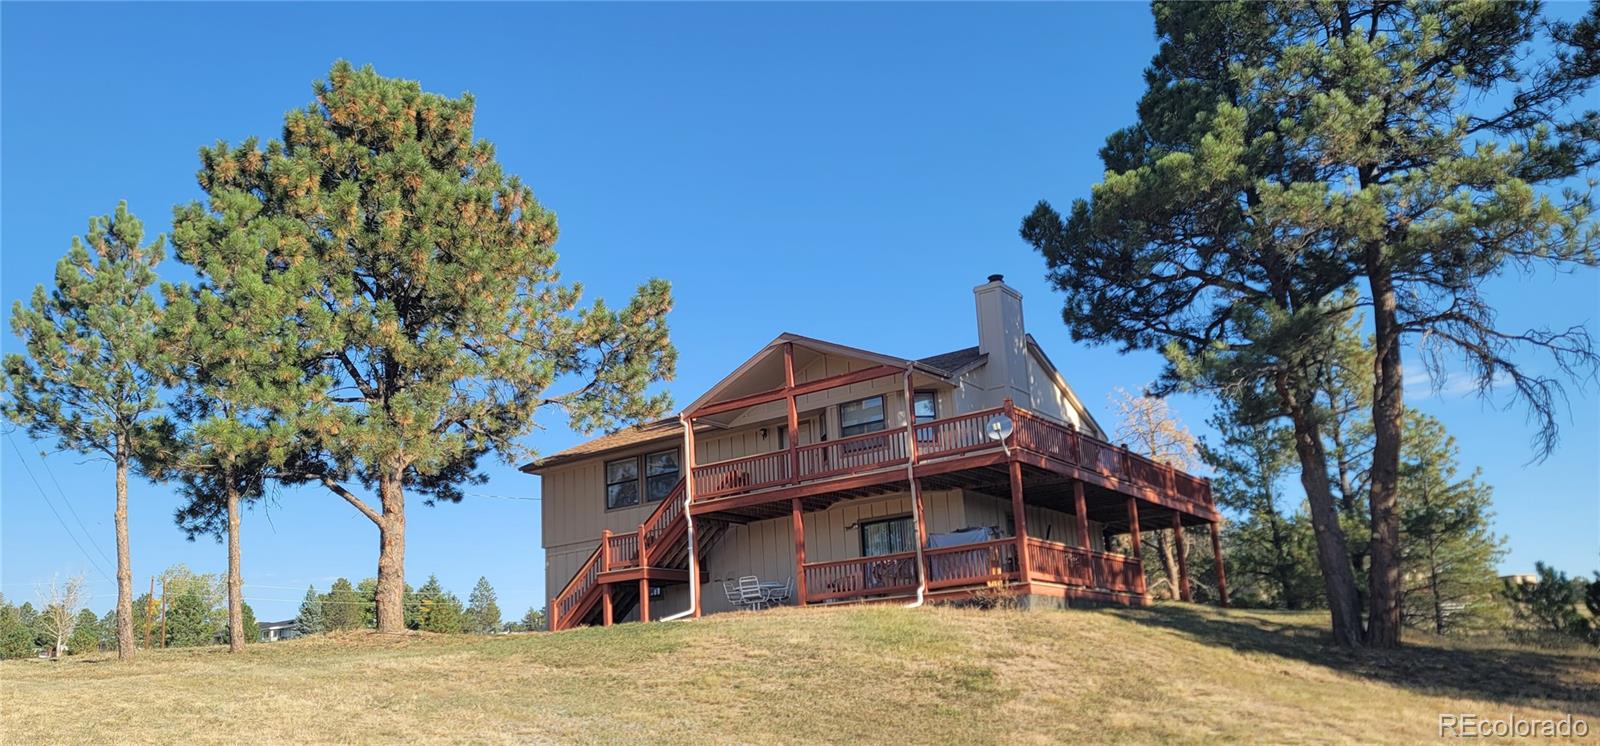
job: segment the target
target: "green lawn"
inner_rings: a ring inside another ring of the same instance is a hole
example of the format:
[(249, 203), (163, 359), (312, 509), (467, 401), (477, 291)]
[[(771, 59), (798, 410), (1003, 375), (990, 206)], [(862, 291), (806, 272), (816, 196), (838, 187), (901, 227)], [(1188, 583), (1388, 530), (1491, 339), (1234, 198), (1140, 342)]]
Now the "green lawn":
[(351, 634), (254, 646), (238, 657), (217, 649), (155, 651), (126, 666), (106, 656), (0, 663), (0, 739), (10, 744), (49, 741), (129, 742), (447, 741), (728, 742), (1171, 742), (1237, 738), (1252, 742), (1407, 742), (1435, 737), (1439, 712), (1558, 717), (1572, 711), (1600, 734), (1600, 655), (1421, 639), (1400, 654), (1341, 653), (1320, 644), (1321, 615), (1219, 610), (1166, 604), (1152, 609), (1037, 612), (880, 608), (797, 610), (720, 615), (702, 620), (492, 638)]

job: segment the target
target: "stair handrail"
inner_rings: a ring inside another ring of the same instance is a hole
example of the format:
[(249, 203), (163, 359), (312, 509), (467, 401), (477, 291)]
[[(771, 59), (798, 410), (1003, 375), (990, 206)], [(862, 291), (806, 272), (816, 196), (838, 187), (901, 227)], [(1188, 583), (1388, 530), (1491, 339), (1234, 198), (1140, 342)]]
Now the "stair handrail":
[[(587, 559), (582, 563), (569, 581), (551, 601), (551, 630), (561, 629), (561, 609), (563, 602), (573, 591), (580, 580), (588, 576), (591, 565), (598, 565), (601, 559), (601, 555), (604, 542), (598, 545)], [(598, 586), (597, 582), (590, 590)]]
[(679, 516), (684, 508), (683, 502), (687, 477), (682, 477), (674, 487), (645, 521), (640, 524), (640, 531), (643, 538), (639, 551), (641, 567), (647, 565), (649, 553), (664, 532)]

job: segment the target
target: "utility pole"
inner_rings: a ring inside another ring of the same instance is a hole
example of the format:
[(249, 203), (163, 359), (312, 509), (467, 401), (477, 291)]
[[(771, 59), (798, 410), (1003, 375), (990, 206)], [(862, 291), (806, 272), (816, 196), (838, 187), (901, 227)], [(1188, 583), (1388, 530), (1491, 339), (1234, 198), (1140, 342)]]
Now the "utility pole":
[(156, 598), (155, 595), (155, 578), (151, 575), (150, 582), (150, 590), (147, 596), (146, 613), (146, 618), (144, 626), (144, 647), (148, 650), (151, 646), (151, 639), (152, 625), (154, 618)]
[(167, 647), (167, 622), (166, 618), (167, 606), (165, 598), (165, 581), (164, 578), (162, 582), (161, 599), (161, 648)]

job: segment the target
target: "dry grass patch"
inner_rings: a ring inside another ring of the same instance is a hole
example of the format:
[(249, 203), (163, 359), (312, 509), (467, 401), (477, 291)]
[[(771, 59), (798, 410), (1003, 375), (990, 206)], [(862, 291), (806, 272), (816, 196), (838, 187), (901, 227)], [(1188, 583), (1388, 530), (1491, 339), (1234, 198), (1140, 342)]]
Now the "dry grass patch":
[(720, 615), (698, 621), (494, 638), (356, 633), (254, 646), (238, 657), (219, 649), (155, 651), (126, 666), (107, 658), (0, 662), (0, 735), (12, 742), (371, 742), (405, 740), (464, 742), (859, 742), (1198, 742), (1222, 738), (1282, 742), (1406, 742), (1434, 736), (1441, 711), (1554, 718), (1573, 711), (1600, 730), (1600, 656), (1428, 639), (1399, 654), (1348, 654), (1323, 646), (1319, 614), (1273, 614), (1170, 605), (1147, 610), (1039, 612), (880, 608), (791, 610)]

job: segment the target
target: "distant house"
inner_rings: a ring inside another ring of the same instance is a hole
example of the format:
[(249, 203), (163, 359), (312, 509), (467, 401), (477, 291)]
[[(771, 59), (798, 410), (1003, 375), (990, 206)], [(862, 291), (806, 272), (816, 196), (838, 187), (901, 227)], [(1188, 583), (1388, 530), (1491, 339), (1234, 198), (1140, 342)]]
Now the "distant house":
[[(926, 357), (905, 358), (782, 333), (676, 416), (610, 433), (521, 468), (539, 476), (550, 629), (737, 609), (739, 579), (757, 576), (762, 601), (803, 605), (971, 596), (1004, 588), (1031, 605), (1083, 600), (1136, 605), (1149, 602), (1139, 556), (1110, 552), (1111, 536), (1128, 535), (1138, 547), (1140, 532), (1209, 524), (1214, 547), (1219, 517), (1208, 482), (1113, 445), (1023, 323), (1021, 295), (996, 274), (974, 289), (978, 345)], [(880, 324), (899, 307), (891, 304), (862, 315), (862, 323)], [(1187, 567), (1180, 566), (1182, 593), (1188, 595)]]
[(263, 622), (259, 624), (261, 642), (273, 642), (284, 640), (293, 639), (300, 636), (297, 626), (297, 620), (291, 619), (286, 621), (270, 622)]

